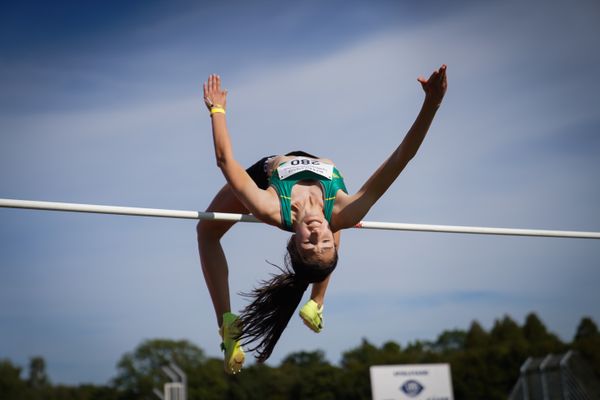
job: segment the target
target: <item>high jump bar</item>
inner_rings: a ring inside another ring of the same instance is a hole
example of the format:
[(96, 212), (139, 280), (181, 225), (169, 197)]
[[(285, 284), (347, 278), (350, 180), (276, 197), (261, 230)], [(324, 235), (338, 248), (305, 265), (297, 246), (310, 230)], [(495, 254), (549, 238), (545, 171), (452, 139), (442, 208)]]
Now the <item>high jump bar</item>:
[[(71, 203), (23, 200), (0, 198), (0, 208), (11, 208), (90, 213), (136, 216), (172, 218), (203, 220), (214, 220), (240, 222), (260, 222), (257, 218), (251, 215), (215, 212), (208, 212), (130, 207)], [(496, 235), (525, 236), (571, 238), (600, 239), (600, 232), (529, 229), (521, 229), (486, 227), (416, 224), (385, 222), (362, 221), (354, 227), (361, 229), (370, 229), (454, 233)]]

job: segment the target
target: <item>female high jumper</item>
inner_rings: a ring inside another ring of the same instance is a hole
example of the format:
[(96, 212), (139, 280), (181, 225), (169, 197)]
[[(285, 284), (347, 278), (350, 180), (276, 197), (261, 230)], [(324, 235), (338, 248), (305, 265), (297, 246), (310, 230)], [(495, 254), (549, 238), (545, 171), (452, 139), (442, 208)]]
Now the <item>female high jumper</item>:
[(214, 198), (206, 211), (215, 212), (250, 213), (265, 223), (293, 233), (287, 243), (285, 269), (248, 294), (252, 300), (239, 317), (231, 313), (227, 261), (219, 240), (235, 222), (204, 220), (199, 222), (197, 228), (199, 250), (203, 272), (216, 314), (224, 353), (224, 367), (227, 374), (241, 371), (245, 356), (242, 346), (253, 344), (250, 350), (257, 350), (257, 360), (261, 362), (268, 358), (308, 287), (312, 283), (311, 299), (300, 309), (300, 316), (308, 327), (318, 333), (323, 327), (322, 319), (323, 303), (330, 276), (337, 264), (341, 230), (355, 226), (393, 183), (407, 164), (415, 155), (425, 137), (447, 89), (446, 66), (442, 65), (427, 78), (417, 78), (425, 93), (424, 102), (414, 123), (400, 144), (354, 195), (348, 194), (341, 174), (332, 161), (300, 151), (265, 157), (247, 169), (243, 168), (234, 157), (225, 117), (227, 91), (222, 89), (220, 76), (210, 75), (204, 86), (204, 101), (210, 113), (216, 161), (227, 182)]

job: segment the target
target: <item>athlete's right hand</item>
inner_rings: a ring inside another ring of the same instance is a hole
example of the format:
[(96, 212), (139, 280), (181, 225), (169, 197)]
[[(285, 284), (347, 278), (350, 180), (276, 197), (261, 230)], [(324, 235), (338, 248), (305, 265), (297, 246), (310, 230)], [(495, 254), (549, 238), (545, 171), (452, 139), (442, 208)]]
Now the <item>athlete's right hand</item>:
[(226, 109), (226, 103), (227, 91), (221, 88), (221, 77), (215, 74), (211, 74), (203, 86), (204, 101), (206, 105), (209, 110), (213, 107), (218, 106)]

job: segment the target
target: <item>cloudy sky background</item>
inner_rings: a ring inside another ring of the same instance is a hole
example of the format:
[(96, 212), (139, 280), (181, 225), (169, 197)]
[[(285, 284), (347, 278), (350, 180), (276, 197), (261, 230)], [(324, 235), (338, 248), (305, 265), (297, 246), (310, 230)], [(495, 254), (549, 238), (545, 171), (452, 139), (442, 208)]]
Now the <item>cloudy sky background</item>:
[[(301, 149), (333, 159), (345, 176), (349, 191), (355, 191), (396, 147), (415, 118), (424, 96), (416, 79), (447, 63), (450, 89), (419, 154), (365, 219), (378, 221), (600, 231), (600, 113), (598, 105), (600, 61), (600, 8), (596, 1), (568, 1), (426, 2), (257, 2), (200, 2), (58, 3), (3, 5), (0, 17), (0, 197), (175, 209), (202, 210), (225, 181), (215, 165), (208, 117), (201, 98), (201, 84), (209, 73), (219, 73), (229, 91), (228, 120), (237, 159), (249, 165), (264, 155)], [(219, 356), (217, 328), (198, 260), (194, 221), (1, 209), (0, 214), (0, 354), (24, 366), (30, 356), (43, 355), (54, 383), (106, 382), (115, 375), (118, 358), (147, 338), (191, 339), (211, 356)], [(269, 362), (274, 365), (292, 351), (323, 349), (332, 363), (364, 337), (378, 345), (390, 339), (404, 345), (419, 338), (432, 340), (444, 329), (466, 329), (474, 318), (487, 328), (507, 313), (519, 322), (532, 310), (565, 341), (571, 340), (580, 317), (590, 316), (600, 323), (600, 242), (589, 240), (502, 237), (356, 230), (342, 234), (341, 261), (330, 286), (325, 307), (325, 331), (314, 336), (294, 317)], [(231, 292), (246, 291), (273, 269), (263, 261), (282, 262), (286, 233), (261, 225), (240, 223), (223, 240), (230, 264)], [(246, 302), (235, 295), (231, 304), (238, 311)]]

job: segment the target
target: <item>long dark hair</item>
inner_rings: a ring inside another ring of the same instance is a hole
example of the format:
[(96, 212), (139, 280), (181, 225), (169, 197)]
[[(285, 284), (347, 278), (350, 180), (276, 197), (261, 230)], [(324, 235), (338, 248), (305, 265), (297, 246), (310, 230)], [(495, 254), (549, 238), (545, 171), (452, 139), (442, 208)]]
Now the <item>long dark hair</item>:
[(323, 281), (335, 269), (338, 259), (337, 249), (333, 258), (329, 263), (309, 262), (303, 260), (294, 241), (294, 234), (288, 241), (284, 268), (271, 264), (279, 269), (280, 274), (271, 274), (271, 279), (260, 282), (260, 287), (254, 289), (249, 293), (242, 293), (242, 295), (251, 299), (251, 303), (245, 307), (240, 316), (242, 331), (239, 338), (248, 350), (257, 352), (256, 359), (260, 362), (266, 361), (271, 354), (276, 344), (299, 304), (305, 291), (310, 283)]

